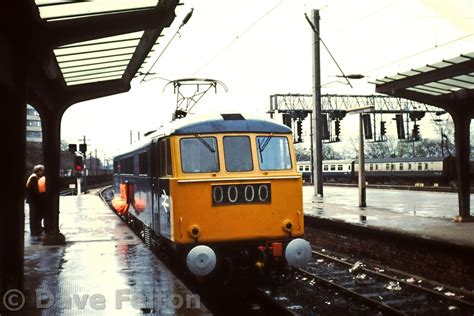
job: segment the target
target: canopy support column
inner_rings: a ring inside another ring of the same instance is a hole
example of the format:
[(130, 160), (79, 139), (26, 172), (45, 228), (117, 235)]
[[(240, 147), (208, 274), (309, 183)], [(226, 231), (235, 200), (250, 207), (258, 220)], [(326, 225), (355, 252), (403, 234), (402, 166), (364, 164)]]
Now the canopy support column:
[(42, 117), (43, 143), (43, 151), (45, 163), (45, 169), (47, 193), (45, 207), (45, 217), (46, 235), (43, 239), (43, 245), (65, 245), (65, 237), (60, 233), (59, 226), (59, 205), (60, 181), (59, 177), (60, 169), (60, 132), (62, 111), (58, 110), (54, 111), (48, 110), (41, 111)]
[(454, 121), (455, 129), (456, 164), (459, 210), (459, 215), (455, 217), (455, 222), (460, 222), (473, 221), (474, 219), (470, 214), (470, 125), (471, 119), (468, 115), (456, 112), (452, 116)]

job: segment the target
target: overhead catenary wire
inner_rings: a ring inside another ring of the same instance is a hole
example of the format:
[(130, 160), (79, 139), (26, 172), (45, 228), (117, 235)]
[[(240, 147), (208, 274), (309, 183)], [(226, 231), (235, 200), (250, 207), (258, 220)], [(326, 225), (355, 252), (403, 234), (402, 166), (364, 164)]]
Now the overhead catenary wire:
[(144, 82), (146, 78), (150, 73), (150, 72), (164, 53), (174, 39), (179, 33), (179, 32), (184, 25), (188, 22), (191, 17), (193, 13), (194, 8), (191, 8), (190, 12), (186, 15), (181, 24), (168, 42), (159, 55), (148, 70), (144, 75), (140, 83)]
[(405, 60), (422, 54), (436, 49), (453, 43), (459, 41), (463, 40), (470, 37), (474, 36), (474, 33), (469, 33), (471, 34), (464, 35), (454, 39), (447, 41), (443, 43), (439, 44), (433, 46), (411, 54), (385, 64), (377, 66), (366, 71), (363, 73), (369, 74), (375, 71), (400, 62)]
[(342, 76), (347, 82), (350, 87), (353, 88), (353, 87), (349, 80), (340, 66), (323, 40), (320, 35), (319, 31), (316, 27), (312, 22), (306, 13), (305, 12), (305, 17), (308, 22), (315, 33), (317, 33), (320, 41), (323, 45), (333, 61), (338, 68), (339, 70), (342, 74)]
[(195, 75), (200, 71), (209, 65), (220, 55), (229, 48), (238, 40), (247, 33), (260, 22), (277, 8), (286, 0), (280, 0), (279, 2), (267, 11), (260, 17), (248, 26), (231, 40), (227, 45), (223, 47), (218, 51), (205, 63), (201, 66), (195, 71), (194, 70), (193, 75)]

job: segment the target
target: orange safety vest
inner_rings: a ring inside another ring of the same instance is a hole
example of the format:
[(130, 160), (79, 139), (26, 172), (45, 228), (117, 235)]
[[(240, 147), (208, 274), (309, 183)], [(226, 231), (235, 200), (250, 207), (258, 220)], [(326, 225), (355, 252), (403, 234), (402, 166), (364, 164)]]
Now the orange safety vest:
[(112, 204), (115, 210), (121, 215), (123, 215), (127, 213), (130, 205), (128, 202), (129, 202), (128, 194), (129, 188), (129, 184), (121, 183), (119, 187), (120, 189), (120, 197), (116, 197), (112, 199)]
[(45, 193), (46, 191), (46, 180), (45, 176), (42, 176), (38, 181), (38, 189), (40, 193)]

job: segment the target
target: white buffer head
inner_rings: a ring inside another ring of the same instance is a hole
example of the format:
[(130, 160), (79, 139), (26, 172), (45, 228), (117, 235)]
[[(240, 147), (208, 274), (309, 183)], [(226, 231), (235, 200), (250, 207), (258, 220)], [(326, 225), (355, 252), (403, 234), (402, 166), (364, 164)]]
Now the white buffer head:
[(308, 263), (311, 258), (312, 254), (312, 250), (309, 242), (305, 240), (300, 238), (296, 238), (290, 242), (287, 246), (285, 250), (285, 257), (289, 265), (295, 267), (302, 267)]
[(204, 245), (200, 245), (193, 248), (188, 254), (186, 260), (187, 266), (190, 271), (197, 276), (205, 276), (212, 272), (216, 265), (216, 256), (214, 251), (209, 247)]

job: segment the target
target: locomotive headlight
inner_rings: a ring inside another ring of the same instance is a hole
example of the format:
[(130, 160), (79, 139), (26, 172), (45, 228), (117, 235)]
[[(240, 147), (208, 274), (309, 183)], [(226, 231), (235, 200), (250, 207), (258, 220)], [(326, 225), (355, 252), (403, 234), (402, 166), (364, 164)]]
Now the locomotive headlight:
[(284, 220), (282, 224), (283, 226), (284, 231), (289, 232), (291, 232), (293, 230), (293, 226), (292, 222), (288, 219), (287, 219), (285, 220)]
[(216, 256), (214, 251), (209, 247), (204, 245), (200, 245), (193, 248), (188, 254), (186, 259), (187, 267), (194, 275), (199, 276), (205, 276), (212, 272), (216, 265)]
[(290, 266), (299, 267), (303, 267), (311, 259), (312, 253), (311, 247), (309, 242), (305, 240), (300, 238), (296, 238), (291, 241), (287, 246), (285, 250), (285, 257), (287, 261)]
[(193, 238), (197, 238), (199, 236), (200, 232), (200, 230), (198, 226), (196, 225), (191, 225), (189, 228), (189, 233)]

